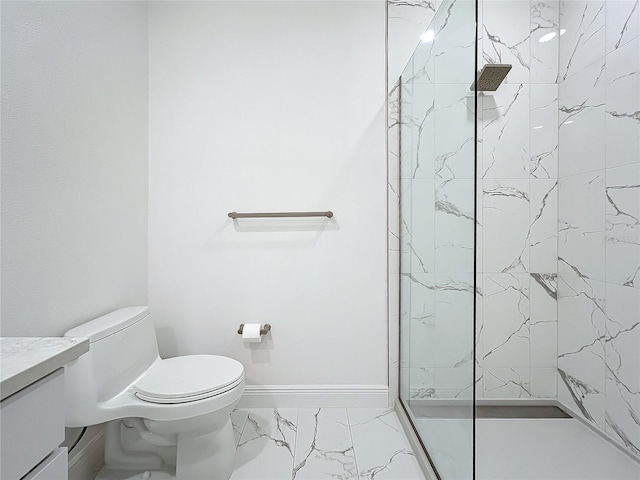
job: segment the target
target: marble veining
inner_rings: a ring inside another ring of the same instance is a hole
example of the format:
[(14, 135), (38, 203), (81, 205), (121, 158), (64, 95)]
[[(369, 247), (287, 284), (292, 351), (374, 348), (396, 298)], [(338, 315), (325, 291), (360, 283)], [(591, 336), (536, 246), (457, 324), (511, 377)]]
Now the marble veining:
[(605, 2), (601, 0), (563, 0), (560, 4), (560, 25), (566, 32), (560, 43), (560, 80), (565, 80), (571, 75), (579, 71), (598, 59), (604, 57), (605, 49)]
[(84, 338), (54, 337), (0, 337), (0, 390), (2, 399), (7, 397), (72, 361), (89, 350), (89, 340)]
[(640, 8), (638, 0), (561, 0), (560, 28), (566, 32), (560, 39), (560, 151), (558, 260), (558, 398), (636, 455), (640, 453), (640, 328), (640, 150)]
[(425, 480), (393, 409), (367, 409), (317, 408), (313, 409), (263, 409), (237, 410), (232, 413), (232, 418), (247, 418), (237, 447), (236, 467), (230, 480), (248, 479), (253, 480), (317, 480), (323, 478), (341, 480), (382, 480)]

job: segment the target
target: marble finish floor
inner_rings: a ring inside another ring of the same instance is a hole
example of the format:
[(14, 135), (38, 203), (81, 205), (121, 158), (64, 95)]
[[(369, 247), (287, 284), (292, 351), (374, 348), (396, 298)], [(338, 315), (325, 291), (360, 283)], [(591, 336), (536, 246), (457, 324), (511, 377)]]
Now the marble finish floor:
[(268, 409), (257, 408), (233, 411), (232, 418), (237, 443), (236, 464), (231, 480), (319, 480), (324, 479), (349, 480), (425, 480), (397, 417), (393, 409), (349, 408), (298, 409), (294, 408)]

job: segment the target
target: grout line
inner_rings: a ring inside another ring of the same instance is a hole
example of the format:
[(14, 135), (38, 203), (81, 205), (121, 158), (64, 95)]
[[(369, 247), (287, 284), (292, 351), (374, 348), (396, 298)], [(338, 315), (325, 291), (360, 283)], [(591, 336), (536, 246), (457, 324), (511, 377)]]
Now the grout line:
[(299, 423), (298, 421), (299, 417), (299, 408), (295, 410), (295, 420), (292, 420), (295, 426), (293, 445), (291, 453), (292, 455), (290, 469), (290, 478), (294, 477), (293, 476), (293, 470), (295, 466), (295, 461), (297, 444)]
[(247, 415), (242, 423), (240, 430), (240, 434), (237, 441), (236, 442), (236, 451), (239, 445), (241, 440), (244, 433), (244, 430), (246, 426), (250, 412), (250, 408), (248, 411), (247, 409)]
[(353, 436), (351, 426), (351, 422), (349, 414), (349, 408), (344, 408), (347, 419), (347, 424), (349, 431), (349, 435), (353, 451), (354, 461), (356, 469), (356, 474), (358, 479), (360, 479), (360, 470), (358, 466), (358, 463), (356, 450), (355, 445), (353, 440)]

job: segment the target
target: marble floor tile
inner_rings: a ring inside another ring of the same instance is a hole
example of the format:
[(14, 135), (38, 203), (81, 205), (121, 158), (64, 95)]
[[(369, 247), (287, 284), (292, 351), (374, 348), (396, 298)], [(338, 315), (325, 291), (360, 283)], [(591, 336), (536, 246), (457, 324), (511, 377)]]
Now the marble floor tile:
[(348, 409), (349, 420), (360, 480), (410, 480), (425, 479), (395, 413), (392, 409)]
[(391, 409), (377, 409), (365, 408), (349, 409), (341, 408), (265, 409), (236, 409), (232, 414), (232, 422), (238, 443), (235, 470), (230, 480), (374, 480), (425, 480), (395, 412)]
[(251, 409), (249, 414), (237, 448), (236, 457), (236, 466), (230, 480), (281, 480), (291, 478), (296, 435), (298, 409)]
[(235, 438), (236, 442), (236, 447), (240, 439), (245, 425), (249, 414), (249, 409), (236, 409), (231, 414), (231, 420)]
[(358, 476), (346, 409), (338, 408), (324, 408), (320, 409), (300, 409), (298, 414), (297, 433), (294, 464), (292, 478), (298, 480), (315, 480), (329, 478), (339, 480), (357, 480)]

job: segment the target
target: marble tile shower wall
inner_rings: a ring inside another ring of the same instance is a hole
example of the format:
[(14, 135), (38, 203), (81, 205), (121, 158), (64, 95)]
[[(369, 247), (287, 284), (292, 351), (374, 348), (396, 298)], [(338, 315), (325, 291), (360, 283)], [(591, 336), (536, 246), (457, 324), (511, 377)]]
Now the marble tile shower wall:
[[(480, 2), (479, 63), (511, 63), (514, 68), (498, 91), (479, 96), (478, 203), (475, 215), (478, 233), (477, 284), (477, 392), (479, 397), (496, 398), (552, 397), (556, 396), (558, 124), (558, 42), (559, 2), (521, 1), (504, 0)], [(474, 133), (473, 94), (468, 90), (474, 76), (474, 14), (468, 3), (463, 0), (443, 5), (434, 23), (435, 41), (431, 47), (421, 45), (402, 78), (401, 180), (402, 212), (400, 256), (402, 268), (401, 282), (404, 295), (400, 320), (404, 331), (410, 330), (410, 344), (404, 345), (401, 365), (410, 372), (406, 395), (414, 399), (434, 397), (455, 398), (470, 396), (473, 382), (472, 371), (473, 246), (474, 210)]]
[(640, 9), (638, 0), (578, 1), (562, 0), (560, 6), (560, 27), (567, 32), (560, 39), (559, 77), (560, 137), (558, 268), (559, 272), (558, 373), (558, 398), (635, 453), (640, 454)]
[[(640, 159), (640, 8), (637, 0), (485, 1), (480, 11), (480, 63), (497, 62), (514, 64), (513, 71), (497, 92), (481, 96), (478, 115), (481, 123), (478, 157), (478, 285), (477, 392), (486, 398), (543, 397), (560, 399), (637, 453), (640, 443)], [(460, 34), (454, 50), (437, 52), (437, 46), (427, 49), (405, 70), (404, 83), (392, 89), (390, 105), (390, 259), (391, 285), (400, 283), (405, 294), (398, 319), (412, 335), (403, 337), (401, 365), (407, 372), (401, 394), (406, 398), (454, 397), (469, 391), (468, 373), (469, 351), (442, 348), (458, 333), (438, 324), (439, 305), (450, 309), (451, 317), (470, 318), (459, 300), (470, 293), (470, 271), (464, 272), (473, 251), (465, 222), (473, 222), (473, 206), (467, 193), (474, 183), (467, 162), (471, 153), (469, 93), (447, 59), (465, 69), (473, 41)], [(438, 302), (439, 291), (459, 294), (457, 305), (453, 297)], [(412, 216), (420, 216), (433, 230), (411, 223)], [(455, 283), (443, 270), (448, 267), (459, 270)], [(400, 190), (403, 196), (401, 223), (396, 216)], [(396, 160), (402, 152), (403, 170), (398, 171)], [(402, 91), (402, 132), (398, 110)], [(403, 268), (401, 276), (396, 263), (401, 256)], [(423, 103), (414, 113), (409, 105)], [(401, 135), (401, 152), (395, 148)]]
[(478, 64), (507, 63), (514, 67), (496, 92), (485, 92), (479, 96), (478, 116), (480, 125), (478, 159), (479, 194), (477, 216), (479, 237), (478, 286), (477, 392), (479, 397), (492, 398), (556, 397), (557, 338), (557, 206), (558, 184), (558, 57), (559, 1), (508, 1), (485, 1), (481, 3), (479, 41), (482, 57)]
[[(402, 375), (401, 398), (471, 398), (473, 384), (473, 269), (473, 233), (474, 131), (471, 85), (474, 78), (474, 10), (472, 2), (461, 0), (442, 3), (425, 36), (403, 74), (400, 84), (393, 93), (399, 95), (399, 114), (400, 164), (397, 183), (402, 201), (397, 243), (400, 251), (400, 324), (403, 333), (400, 346)], [(451, 128), (456, 121), (460, 128)]]
[(387, 7), (387, 22), (388, 68), (389, 91), (392, 88), (412, 54), (421, 35), (426, 30), (439, 6), (442, 0), (387, 0)]

